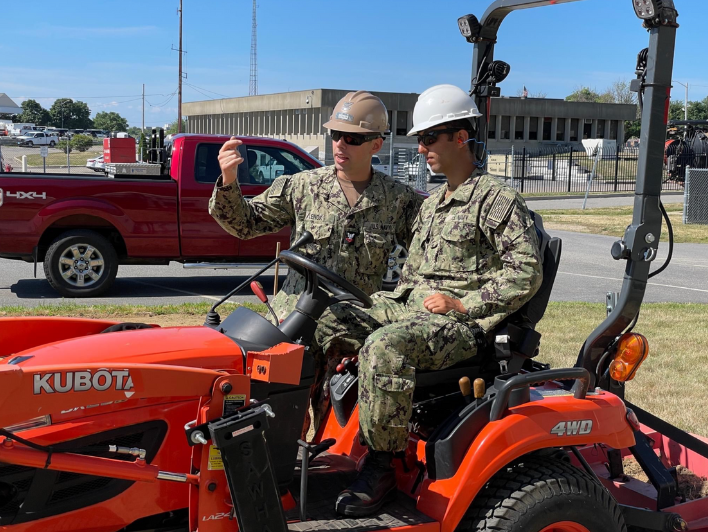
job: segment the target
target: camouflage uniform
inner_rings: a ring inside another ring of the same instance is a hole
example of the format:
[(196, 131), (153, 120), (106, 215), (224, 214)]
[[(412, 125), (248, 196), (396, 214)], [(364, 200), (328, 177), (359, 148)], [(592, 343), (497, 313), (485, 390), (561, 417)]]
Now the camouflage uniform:
[[(540, 252), (534, 226), (523, 200), (515, 191), (489, 176), (475, 173), (446, 199), (444, 187), (425, 201), (416, 220), (408, 259), (403, 269), (402, 278), (395, 292), (376, 294), (374, 308), (367, 310), (350, 308), (347, 317), (342, 308), (333, 313), (339, 320), (324, 319), (318, 327), (318, 339), (324, 347), (338, 348), (342, 354), (351, 354), (364, 343), (359, 355), (359, 420), (363, 438), (376, 451), (399, 451), (405, 448), (408, 435), (407, 425), (411, 412), (416, 369), (433, 370), (443, 369), (475, 355), (480, 344), (496, 325), (530, 299), (541, 284)], [(430, 313), (423, 305), (424, 299), (437, 292), (460, 300), (468, 313), (451, 311), (444, 315)]]
[[(300, 253), (338, 274), (368, 294), (381, 290), (383, 277), (386, 271), (388, 256), (397, 243), (407, 248), (412, 236), (412, 226), (423, 198), (411, 188), (375, 170), (370, 183), (352, 208), (350, 207), (338, 181), (335, 166), (329, 166), (288, 176), (279, 176), (268, 190), (249, 201), (245, 201), (237, 184), (223, 186), (221, 178), (218, 179), (209, 205), (209, 212), (226, 231), (240, 239), (248, 239), (277, 231), (287, 226), (292, 226), (291, 243), (306, 229), (314, 235), (314, 242), (300, 249)], [(276, 315), (282, 319), (293, 311), (305, 284), (305, 278), (291, 268), (285, 281), (271, 303)], [(328, 391), (322, 389), (326, 362), (322, 351), (316, 344), (312, 350), (317, 370), (313, 399), (316, 426), (328, 403), (320, 397)], [(336, 358), (330, 357), (330, 364), (336, 365)]]
[[(209, 212), (226, 231), (240, 239), (250, 239), (291, 226), (291, 244), (306, 229), (314, 235), (314, 242), (300, 249), (300, 253), (340, 275), (366, 293), (371, 294), (381, 289), (383, 276), (386, 272), (388, 256), (397, 243), (407, 247), (411, 239), (413, 222), (423, 200), (411, 187), (400, 183), (380, 172), (374, 171), (371, 181), (354, 206), (350, 207), (338, 181), (335, 166), (328, 167), (278, 177), (266, 191), (249, 201), (244, 199), (237, 183), (223, 186), (221, 176), (217, 181), (209, 205)], [(277, 315), (282, 319), (293, 311), (304, 286), (305, 278), (291, 268), (282, 287), (271, 303)]]

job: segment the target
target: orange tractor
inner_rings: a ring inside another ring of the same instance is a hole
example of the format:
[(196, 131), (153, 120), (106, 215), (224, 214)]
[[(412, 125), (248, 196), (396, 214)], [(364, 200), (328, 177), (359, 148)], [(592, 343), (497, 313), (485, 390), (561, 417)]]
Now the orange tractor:
[[(623, 401), (624, 385), (635, 375), (648, 353), (647, 339), (633, 331), (658, 245), (663, 207), (660, 203), (663, 152), (677, 15), (672, 0), (630, 0), (649, 35), (649, 49), (640, 55), (634, 87), (643, 97), (641, 148), (633, 223), (612, 249), (613, 258), (626, 261), (624, 284), (615, 307), (582, 346), (575, 368), (551, 369), (535, 361), (541, 336), (534, 328), (545, 311), (560, 258), (561, 241), (544, 233), (540, 216), (535, 219), (542, 246), (544, 283), (533, 299), (501, 325), (490, 348), (469, 361), (442, 371), (418, 373), (409, 445), (396, 462), (399, 498), (368, 518), (338, 518), (333, 510), (336, 496), (349, 483), (366, 451), (358, 439), (356, 360), (346, 360), (331, 381), (331, 409), (313, 442), (299, 441), (314, 373), (314, 362), (306, 349), (321, 313), (334, 302), (346, 300), (368, 307), (372, 299), (330, 271), (294, 251), (309, 237), (305, 234), (280, 259), (306, 277), (306, 288), (294, 312), (277, 327), (247, 308), (239, 308), (222, 321), (213, 308), (204, 326), (171, 328), (96, 320), (53, 318), (7, 318), (0, 320), (0, 520), (0, 529), (11, 531), (113, 531), (286, 532), (408, 530), (419, 532), (486, 531), (575, 532), (708, 530), (708, 499), (684, 502), (677, 498), (676, 466), (682, 464), (700, 475), (708, 473), (708, 444)], [(495, 0), (480, 19), (470, 15), (458, 19), (460, 32), (475, 47), (472, 91), (483, 111), (509, 66), (493, 58), (498, 28), (511, 11), (572, 0)], [(650, 482), (630, 481), (623, 471), (623, 456), (634, 455)], [(479, 124), (486, 135), (485, 116)]]

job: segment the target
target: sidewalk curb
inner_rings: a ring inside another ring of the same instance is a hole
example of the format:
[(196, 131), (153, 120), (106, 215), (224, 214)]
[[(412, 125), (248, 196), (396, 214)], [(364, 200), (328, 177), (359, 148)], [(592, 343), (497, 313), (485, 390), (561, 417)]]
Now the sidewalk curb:
[[(525, 201), (555, 200), (584, 199), (584, 194), (579, 195), (549, 196), (523, 196)], [(588, 199), (601, 198), (609, 198), (632, 197), (636, 195), (633, 193), (613, 193), (611, 194), (592, 194), (588, 196)], [(669, 191), (662, 193), (662, 196), (683, 196), (684, 192)]]

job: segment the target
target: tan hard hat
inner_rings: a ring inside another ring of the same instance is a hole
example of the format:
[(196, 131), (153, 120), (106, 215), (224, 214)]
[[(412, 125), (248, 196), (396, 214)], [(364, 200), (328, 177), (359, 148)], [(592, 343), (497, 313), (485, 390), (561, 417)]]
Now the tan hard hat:
[(388, 116), (386, 107), (379, 98), (366, 91), (358, 91), (349, 93), (337, 103), (329, 120), (323, 126), (331, 130), (353, 133), (378, 133), (382, 135), (388, 131)]

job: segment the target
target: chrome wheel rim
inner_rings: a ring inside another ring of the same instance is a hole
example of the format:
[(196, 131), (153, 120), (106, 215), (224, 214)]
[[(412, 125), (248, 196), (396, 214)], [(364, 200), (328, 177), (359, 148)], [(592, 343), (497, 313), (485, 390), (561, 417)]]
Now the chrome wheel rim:
[(94, 247), (88, 244), (82, 243), (78, 243), (67, 247), (61, 254), (59, 260), (59, 272), (63, 280), (69, 284), (77, 288), (86, 288), (96, 284), (101, 278), (105, 271), (104, 259), (101, 253)]
[(402, 246), (397, 244), (393, 251), (390, 254), (387, 261), (387, 269), (384, 275), (383, 281), (389, 283), (396, 283), (401, 279), (402, 268), (408, 257), (407, 250)]

